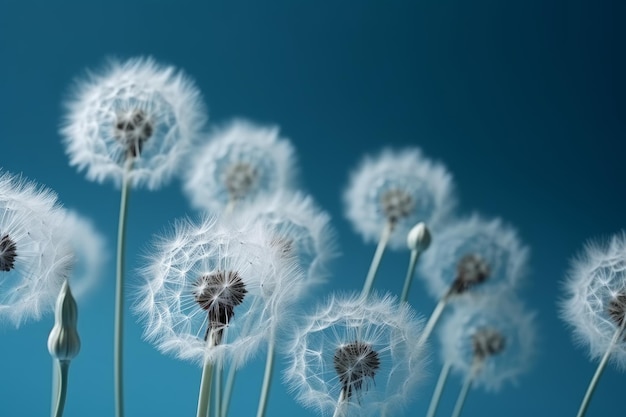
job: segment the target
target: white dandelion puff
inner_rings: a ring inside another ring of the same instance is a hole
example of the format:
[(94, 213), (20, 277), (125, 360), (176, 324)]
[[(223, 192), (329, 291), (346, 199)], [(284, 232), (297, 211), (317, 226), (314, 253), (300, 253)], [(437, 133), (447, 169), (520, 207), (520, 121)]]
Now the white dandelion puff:
[(208, 217), (198, 224), (187, 220), (177, 222), (171, 235), (159, 238), (154, 244), (148, 256), (148, 265), (140, 271), (144, 281), (135, 293), (135, 310), (144, 319), (146, 339), (153, 341), (159, 350), (196, 363), (228, 363), (238, 368), (277, 327), (293, 294), (298, 294), (301, 274), (293, 262), (279, 256), (278, 251), (269, 244), (270, 240), (264, 225), (240, 219), (235, 222)]
[(272, 194), (292, 187), (295, 175), (295, 151), (290, 141), (280, 136), (278, 127), (257, 125), (245, 120), (236, 119), (222, 127), (215, 130), (205, 145), (198, 150), (188, 169), (184, 188), (194, 208), (203, 209), (213, 212), (220, 212), (230, 204), (241, 201), (249, 201), (263, 194)]
[(506, 382), (515, 383), (521, 375), (529, 369), (536, 352), (535, 314), (526, 310), (522, 303), (511, 292), (499, 292), (488, 296), (480, 297), (469, 302), (458, 303), (453, 311), (442, 324), (440, 336), (442, 346), (443, 360), (451, 365), (453, 370), (472, 380), (472, 386), (481, 386), (489, 390), (499, 390)]
[(86, 171), (87, 179), (99, 182), (111, 181), (119, 187), (122, 183), (127, 159), (132, 159), (132, 169), (128, 173), (131, 186), (146, 186), (150, 189), (155, 189), (166, 183), (179, 168), (182, 159), (198, 136), (205, 122), (205, 110), (199, 91), (188, 77), (173, 67), (160, 65), (151, 58), (135, 58), (124, 62), (111, 61), (105, 70), (100, 73), (90, 73), (86, 80), (79, 80), (72, 96), (66, 104), (67, 112), (61, 131), (71, 165)]
[(331, 415), (341, 409), (345, 415), (377, 416), (401, 407), (413, 397), (416, 384), (423, 374), (424, 350), (417, 342), (421, 326), (406, 303), (399, 303), (392, 297), (379, 297), (374, 295), (366, 299), (360, 296), (333, 296), (300, 324), (294, 327), (288, 352), (291, 362), (285, 373), (285, 380), (303, 405), (316, 409), (323, 415)]
[(0, 319), (7, 320), (17, 327), (27, 320), (39, 320), (43, 314), (52, 310), (63, 282), (69, 275), (73, 262), (73, 255), (63, 227), (63, 210), (57, 202), (56, 195), (50, 190), (6, 173), (0, 172)]
[(324, 282), (329, 273), (328, 268), (329, 261), (338, 256), (338, 250), (336, 242), (336, 234), (330, 223), (330, 216), (319, 208), (310, 196), (301, 193), (279, 192), (255, 200), (241, 208), (241, 216), (246, 216), (262, 219), (274, 234), (272, 241), (285, 255), (294, 256), (307, 276), (307, 284), (316, 284)]
[(515, 229), (498, 219), (488, 220), (475, 215), (468, 218), (454, 221), (439, 230), (429, 249), (422, 256), (419, 267), (422, 278), (426, 280), (427, 288), (433, 297), (440, 299), (447, 295), (456, 295), (468, 292), (483, 292), (505, 287), (515, 287), (524, 279), (528, 268), (529, 250), (521, 241)]
[(352, 224), (355, 230), (362, 235), (366, 242), (374, 242), (378, 240), (386, 224), (393, 225), (389, 240), (389, 247), (396, 249), (406, 248), (406, 237), (411, 228), (418, 222), (425, 222), (432, 229), (436, 229), (442, 221), (449, 217), (455, 208), (456, 200), (452, 176), (443, 165), (424, 156), (419, 148), (408, 148), (399, 150), (386, 149), (376, 156), (366, 156), (357, 168), (352, 172), (349, 183), (343, 194), (346, 216)]

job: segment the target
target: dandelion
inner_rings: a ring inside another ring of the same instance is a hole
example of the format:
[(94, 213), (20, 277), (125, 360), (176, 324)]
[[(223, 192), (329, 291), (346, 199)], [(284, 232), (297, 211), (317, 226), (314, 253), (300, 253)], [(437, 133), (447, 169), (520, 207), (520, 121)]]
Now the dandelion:
[(344, 193), (344, 197), (346, 215), (356, 231), (362, 235), (366, 242), (379, 241), (363, 290), (364, 295), (370, 292), (380, 260), (387, 244), (394, 249), (404, 248), (406, 244), (406, 237), (411, 228), (420, 221), (424, 222), (435, 228), (452, 213), (455, 206), (455, 200), (452, 176), (443, 165), (425, 157), (419, 148), (409, 148), (398, 151), (384, 150), (376, 157), (366, 156), (357, 169), (352, 172), (349, 184)]
[(73, 210), (67, 210), (64, 229), (70, 240), (71, 245), (74, 250), (76, 263), (73, 269), (73, 273), (70, 279), (72, 286), (72, 292), (77, 299), (80, 299), (94, 289), (101, 277), (104, 269), (104, 263), (108, 258), (107, 245), (104, 237), (95, 227), (91, 220), (84, 216)]
[(219, 213), (228, 207), (229, 211), (237, 202), (250, 201), (264, 194), (272, 194), (278, 191), (291, 188), (295, 175), (295, 151), (289, 140), (280, 136), (278, 126), (260, 126), (244, 120), (237, 119), (220, 128), (215, 130), (205, 145), (197, 151), (196, 157), (190, 164), (186, 177), (184, 187), (193, 207)]
[(122, 348), (124, 268), (126, 218), (129, 188), (143, 186), (156, 189), (169, 180), (180, 165), (204, 124), (205, 110), (196, 87), (183, 73), (170, 66), (161, 66), (150, 58), (135, 58), (122, 63), (112, 62), (103, 74), (91, 74), (86, 81), (79, 82), (73, 97), (67, 102), (67, 114), (61, 132), (71, 164), (86, 172), (87, 178), (99, 182), (109, 180), (121, 187), (121, 194), (117, 247), (114, 341), (114, 388), (116, 417), (123, 417), (123, 352)]
[(430, 293), (439, 300), (426, 326), (425, 337), (429, 335), (439, 319), (444, 308), (451, 299), (471, 293), (477, 294), (515, 287), (522, 281), (526, 273), (529, 255), (529, 249), (521, 242), (515, 229), (505, 224), (499, 219), (487, 220), (475, 215), (468, 218), (452, 222), (440, 230), (432, 245), (422, 258), (420, 268)]
[(197, 416), (205, 417), (208, 407), (208, 395), (210, 391), (212, 367), (227, 363), (238, 368), (258, 348), (259, 344), (275, 333), (278, 322), (293, 299), (292, 295), (301, 292), (298, 288), (301, 276), (295, 264), (281, 255), (270, 243), (270, 236), (262, 223), (239, 219), (235, 222), (208, 217), (199, 224), (187, 220), (176, 223), (172, 234), (157, 240), (149, 256), (148, 264), (141, 272), (144, 282), (137, 292), (135, 309), (145, 320), (145, 337), (156, 344), (158, 351), (175, 355), (179, 358), (203, 364), (203, 376)]
[(565, 284), (566, 296), (561, 302), (561, 317), (573, 328), (575, 337), (579, 343), (588, 347), (591, 359), (600, 359), (600, 363), (591, 381), (579, 410), (578, 417), (584, 416), (601, 375), (609, 360), (622, 370), (626, 367), (626, 339), (625, 335), (626, 289), (626, 234), (622, 233), (612, 236), (606, 243), (589, 242), (583, 252), (573, 261)]
[(525, 309), (521, 302), (516, 299), (514, 294), (506, 292), (496, 292), (488, 296), (479, 297), (471, 302), (459, 303), (452, 313), (443, 324), (440, 335), (444, 359), (444, 369), (450, 367), (463, 375), (465, 381), (455, 408), (454, 417), (459, 415), (469, 390), (473, 386), (481, 386), (489, 390), (498, 390), (504, 383), (515, 382), (522, 373), (526, 372), (535, 354), (536, 334), (534, 319), (535, 315)]
[[(86, 80), (80, 80), (66, 105), (67, 113), (61, 131), (71, 165), (86, 171), (87, 179), (99, 182), (111, 181), (118, 186), (122, 185), (125, 175), (133, 187), (146, 186), (150, 189), (156, 189), (169, 180), (180, 167), (182, 160), (197, 137), (205, 122), (205, 109), (198, 89), (187, 76), (173, 67), (161, 65), (151, 58), (134, 58), (124, 62), (111, 61), (105, 70), (100, 73), (90, 73)], [(132, 170), (127, 172), (126, 164), (132, 161)]]
[(373, 296), (366, 299), (360, 296), (334, 296), (322, 305), (301, 324), (294, 328), (288, 351), (291, 362), (285, 374), (285, 378), (291, 389), (296, 392), (297, 400), (307, 407), (316, 408), (324, 415), (332, 413), (336, 416), (358, 415), (365, 416), (379, 416), (401, 406), (412, 397), (414, 388), (422, 373), (424, 354), (423, 348), (417, 343), (421, 326), (406, 303), (397, 303), (394, 298)]
[(7, 320), (17, 327), (22, 323), (30, 319), (37, 320), (46, 312), (51, 311), (63, 282), (68, 276), (73, 264), (73, 254), (62, 227), (63, 213), (55, 194), (49, 190), (5, 172), (0, 172), (0, 318)]

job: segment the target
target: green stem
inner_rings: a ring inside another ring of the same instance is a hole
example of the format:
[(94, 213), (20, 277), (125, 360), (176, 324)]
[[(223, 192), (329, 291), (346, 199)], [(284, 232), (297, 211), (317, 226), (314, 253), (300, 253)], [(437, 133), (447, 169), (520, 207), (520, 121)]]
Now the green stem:
[(60, 377), (56, 358), (52, 360), (52, 387), (51, 404), (51, 408), (50, 412), (52, 417), (54, 417), (55, 408), (57, 396), (58, 396), (59, 382)]
[[(202, 373), (201, 382), (198, 401), (197, 412), (196, 417), (208, 417), (209, 406), (210, 406), (211, 389), (213, 370), (213, 364), (209, 360), (205, 359), (203, 368)], [(212, 335), (209, 337), (212, 339)]]
[(385, 249), (393, 229), (393, 223), (387, 222), (382, 232), (374, 255), (363, 287), (361, 295), (362, 297), (366, 297), (370, 294), (379, 265), (383, 255)]
[(221, 360), (214, 369), (214, 401), (215, 401), (214, 408), (214, 416), (219, 417), (220, 415), (222, 404), (221, 405), (222, 399), (222, 365)]
[(418, 346), (424, 345), (438, 322), (448, 302), (449, 298), (448, 296), (443, 296), (440, 300), (433, 311), (418, 342)]
[(70, 361), (68, 360), (56, 360), (58, 367), (57, 366), (59, 378), (58, 380), (59, 384), (57, 390), (56, 403), (54, 409), (53, 417), (62, 417), (64, 409), (66, 398), (67, 390), (68, 376)]
[(223, 393), (222, 404), (221, 417), (227, 417), (230, 402), (232, 395), (232, 390), (234, 385), (236, 373), (236, 368), (230, 365), (229, 369), (225, 384), (224, 395)]
[(473, 380), (473, 372), (466, 379), (463, 385), (456, 402), (453, 413), (452, 412), (452, 417), (459, 417), (462, 410), (469, 391), (471, 387)]
[(624, 319), (620, 327), (616, 331), (593, 376), (592, 380), (591, 380), (584, 397), (578, 412), (577, 417), (583, 417), (586, 413), (588, 407), (593, 394), (594, 393), (600, 378), (607, 364), (613, 349), (618, 340), (624, 333), (624, 329), (626, 325), (626, 319)]
[(451, 366), (450, 362), (445, 362), (440, 373), (433, 395), (431, 399), (427, 413), (427, 417), (434, 417), (438, 407), (441, 397), (444, 388), (448, 377), (450, 372)]
[(123, 389), (123, 331), (124, 281), (125, 247), (126, 221), (128, 201), (128, 197), (130, 186), (129, 175), (132, 168), (132, 158), (128, 158), (125, 164), (121, 192), (118, 228), (117, 250), (116, 273), (115, 308), (114, 339), (114, 385), (115, 407), (116, 417), (124, 417)]
[(414, 274), (415, 268), (421, 252), (416, 250), (412, 250), (410, 258), (409, 265), (405, 279), (403, 289), (401, 295), (401, 302), (405, 302), (407, 301)]
[(266, 360), (266, 365), (265, 369), (263, 382), (260, 399), (257, 411), (257, 417), (264, 417), (265, 415), (273, 373), (273, 366), (275, 355), (275, 337), (273, 332), (271, 333), (269, 342), (267, 355)]

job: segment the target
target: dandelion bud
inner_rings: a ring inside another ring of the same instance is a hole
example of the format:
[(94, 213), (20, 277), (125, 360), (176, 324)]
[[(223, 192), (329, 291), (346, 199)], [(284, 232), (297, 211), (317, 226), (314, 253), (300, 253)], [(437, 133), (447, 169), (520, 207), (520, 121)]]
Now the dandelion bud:
[(79, 353), (80, 347), (80, 341), (77, 330), (77, 321), (78, 311), (76, 302), (72, 295), (67, 281), (65, 281), (58, 296), (55, 311), (55, 324), (50, 333), (48, 340), (48, 349), (52, 357), (59, 360), (71, 360)]
[(407, 244), (409, 249), (413, 251), (424, 252), (430, 246), (431, 240), (431, 236), (430, 232), (425, 223), (421, 222), (413, 227), (409, 232), (407, 236)]

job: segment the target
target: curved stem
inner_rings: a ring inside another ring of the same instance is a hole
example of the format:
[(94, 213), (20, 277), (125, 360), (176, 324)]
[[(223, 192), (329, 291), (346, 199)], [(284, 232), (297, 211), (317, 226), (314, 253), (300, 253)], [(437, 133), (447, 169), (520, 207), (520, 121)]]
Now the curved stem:
[(265, 415), (273, 373), (273, 366), (275, 355), (275, 337), (272, 331), (269, 342), (265, 369), (263, 382), (260, 399), (257, 412), (257, 417), (264, 417)]
[(449, 297), (444, 295), (440, 300), (433, 311), (426, 325), (418, 342), (418, 346), (421, 346), (425, 344), (433, 330), (440, 318), (442, 313), (448, 303)]
[(601, 376), (608, 362), (608, 360), (613, 349), (619, 338), (624, 335), (624, 329), (626, 325), (626, 319), (623, 319), (622, 323), (615, 333), (592, 378), (586, 392), (576, 417), (583, 417), (586, 413), (588, 407), (592, 396), (595, 390)]
[(420, 255), (420, 252), (416, 250), (412, 250), (410, 257), (409, 265), (405, 279), (403, 289), (401, 295), (401, 299), (400, 297), (401, 302), (407, 302), (408, 296), (412, 282), (416, 265)]
[(470, 389), (473, 381), (473, 374), (470, 374), (466, 379), (463, 385), (456, 402), (452, 415), (452, 417), (459, 417)]
[(366, 298), (370, 294), (374, 281), (377, 271), (385, 249), (393, 229), (393, 225), (391, 222), (387, 222), (382, 232), (374, 255), (363, 287), (361, 295)]
[(442, 368), (436, 385), (435, 390), (431, 399), (427, 413), (427, 417), (434, 417), (437, 410), (440, 399), (444, 388), (448, 378), (451, 367), (450, 362), (445, 362)]
[(116, 417), (124, 417), (123, 389), (123, 320), (124, 282), (125, 248), (126, 220), (128, 201), (128, 197), (130, 185), (129, 180), (129, 175), (132, 168), (132, 158), (128, 158), (125, 163), (121, 195), (119, 215), (117, 245), (116, 276), (115, 305), (114, 342), (114, 382), (115, 412)]
[(196, 417), (207, 417), (209, 410), (211, 393), (211, 389), (213, 372), (213, 364), (209, 360), (205, 359), (203, 368), (202, 373), (201, 382), (198, 401), (197, 413)]
[(57, 366), (59, 378), (58, 380), (59, 384), (57, 390), (56, 403), (54, 409), (53, 417), (62, 417), (64, 409), (67, 391), (68, 376), (70, 360), (56, 360), (58, 367)]

